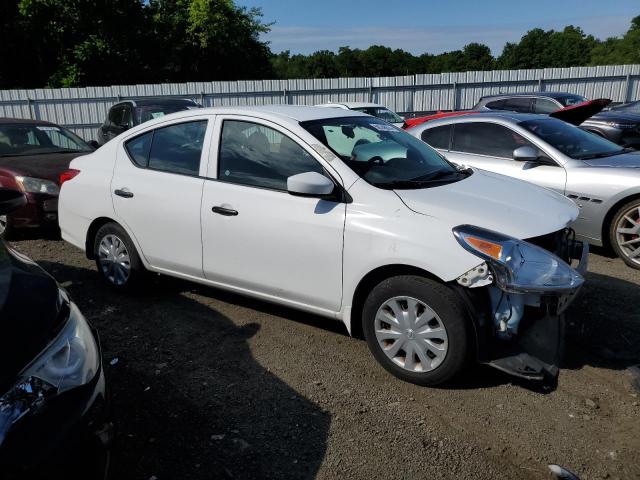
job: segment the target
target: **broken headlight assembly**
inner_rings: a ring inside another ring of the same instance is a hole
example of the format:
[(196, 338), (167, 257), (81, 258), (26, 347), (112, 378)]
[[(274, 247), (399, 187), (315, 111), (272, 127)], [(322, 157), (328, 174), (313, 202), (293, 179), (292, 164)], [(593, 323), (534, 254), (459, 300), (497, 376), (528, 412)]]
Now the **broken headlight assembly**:
[(61, 301), (68, 302), (69, 310), (68, 319), (54, 340), (20, 373), (18, 381), (0, 398), (0, 446), (13, 425), (26, 415), (44, 407), (49, 398), (89, 383), (96, 375), (100, 366), (99, 351), (95, 339), (87, 322), (75, 304), (69, 301), (61, 290)]
[(463, 248), (486, 261), (492, 271), (496, 284), (500, 290), (509, 293), (562, 293), (574, 291), (581, 287), (584, 282), (584, 278), (568, 264), (550, 252), (530, 243), (489, 230), (469, 225), (464, 225), (453, 228), (454, 235)]

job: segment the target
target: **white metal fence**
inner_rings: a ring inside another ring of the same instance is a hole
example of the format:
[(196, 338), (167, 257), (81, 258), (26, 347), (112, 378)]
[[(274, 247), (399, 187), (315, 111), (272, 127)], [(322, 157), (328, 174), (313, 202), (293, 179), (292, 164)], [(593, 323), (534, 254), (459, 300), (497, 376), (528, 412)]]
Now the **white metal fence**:
[(331, 101), (371, 101), (383, 104), (401, 113), (471, 108), (481, 96), (499, 93), (533, 91), (565, 91), (583, 95), (588, 98), (609, 98), (616, 102), (622, 102), (640, 99), (640, 65), (604, 66), (500, 71), (484, 71), (367, 78), (311, 79), (244, 81), (221, 82), (193, 82), (178, 84), (155, 84), (76, 88), (7, 90), (0, 90), (0, 117), (32, 118), (46, 120), (68, 127), (87, 140), (95, 138), (97, 128), (103, 121), (110, 106), (117, 101), (128, 98), (157, 96), (190, 98), (206, 106), (239, 105), (258, 105), (280, 103), (311, 105)]

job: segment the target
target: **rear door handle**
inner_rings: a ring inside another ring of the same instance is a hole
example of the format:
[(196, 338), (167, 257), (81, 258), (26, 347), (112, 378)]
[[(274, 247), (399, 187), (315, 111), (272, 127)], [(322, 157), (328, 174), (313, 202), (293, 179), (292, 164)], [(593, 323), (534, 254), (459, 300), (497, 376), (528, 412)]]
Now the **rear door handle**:
[(214, 206), (213, 208), (212, 206), (212, 212), (225, 216), (236, 216), (238, 215), (238, 211), (231, 209), (230, 209), (223, 207), (218, 206)]
[(134, 197), (134, 194), (131, 192), (127, 190), (123, 189), (116, 189), (114, 192), (115, 195), (125, 198), (130, 198)]

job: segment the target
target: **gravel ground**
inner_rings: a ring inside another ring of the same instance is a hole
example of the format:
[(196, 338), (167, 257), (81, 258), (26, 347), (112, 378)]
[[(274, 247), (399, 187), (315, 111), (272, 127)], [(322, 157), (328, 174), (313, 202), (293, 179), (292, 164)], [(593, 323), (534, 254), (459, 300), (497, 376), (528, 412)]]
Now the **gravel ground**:
[(479, 366), (449, 389), (422, 388), (395, 380), (373, 361), (364, 341), (350, 338), (341, 324), (185, 282), (164, 278), (157, 279), (148, 293), (135, 296), (120, 295), (102, 287), (93, 264), (79, 250), (57, 240), (24, 240), (13, 243), (61, 281), (101, 333), (105, 362), (113, 396), (118, 433), (113, 450), (112, 479), (307, 478), (401, 478), (548, 479), (546, 464), (559, 463), (579, 473), (582, 479), (640, 479), (640, 391), (635, 389), (634, 365), (640, 363), (640, 273), (605, 255), (592, 254), (588, 282), (572, 309), (566, 360), (556, 391), (539, 393), (488, 367)]

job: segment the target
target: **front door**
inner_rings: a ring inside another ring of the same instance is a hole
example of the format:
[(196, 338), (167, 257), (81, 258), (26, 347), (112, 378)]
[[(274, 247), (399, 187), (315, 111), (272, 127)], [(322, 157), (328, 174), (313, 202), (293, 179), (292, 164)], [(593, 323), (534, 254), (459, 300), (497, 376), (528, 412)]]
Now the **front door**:
[(342, 295), (342, 250), (346, 203), (290, 195), (286, 190), (287, 176), (312, 171), (322, 173), (337, 183), (337, 175), (330, 174), (313, 151), (289, 132), (271, 123), (250, 117), (227, 116), (217, 117), (212, 152), (218, 152), (212, 158), (203, 191), (202, 210), (203, 265), (206, 279), (270, 297), (335, 312), (340, 310)]
[[(464, 164), (501, 174), (513, 177), (555, 190), (559, 193), (564, 194), (566, 185), (566, 172), (564, 168), (548, 157), (536, 146), (517, 132), (502, 125), (486, 122), (455, 123), (450, 151), (445, 153), (448, 159), (456, 163)], [(541, 157), (540, 161), (531, 162), (513, 161), (513, 150), (523, 146), (531, 146), (539, 151)]]

